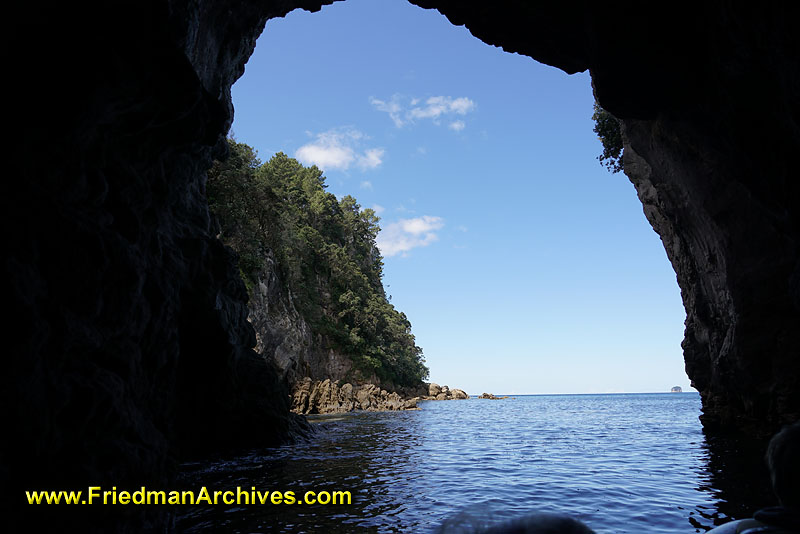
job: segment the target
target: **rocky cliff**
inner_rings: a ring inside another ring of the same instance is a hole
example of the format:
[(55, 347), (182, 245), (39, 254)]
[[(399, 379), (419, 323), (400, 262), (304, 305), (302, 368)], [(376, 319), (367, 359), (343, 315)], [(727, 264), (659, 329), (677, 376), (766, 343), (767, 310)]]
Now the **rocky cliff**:
[[(300, 423), (289, 414), (288, 395), (272, 366), (252, 350), (256, 338), (246, 318), (245, 293), (231, 256), (211, 234), (204, 194), (205, 174), (232, 120), (230, 86), (241, 74), (267, 18), (282, 15), (296, 7), (319, 9), (320, 1), (141, 0), (136, 2), (14, 3), (5, 14), (10, 27), (3, 34), (10, 99), (5, 123), (13, 130), (2, 208), (4, 237), (3, 290), (10, 316), (6, 325), (6, 383), (2, 393), (2, 503), (19, 503), (23, 487), (81, 487), (88, 482), (116, 486), (164, 485), (173, 479), (178, 457), (250, 443), (276, 443), (297, 431)], [(464, 24), (480, 39), (573, 73), (590, 68), (598, 101), (624, 123), (627, 171), (676, 271), (687, 313), (684, 353), (688, 374), (702, 394), (705, 426), (761, 433), (800, 416), (800, 195), (795, 166), (800, 147), (800, 79), (797, 4), (708, 2), (631, 11), (625, 3), (416, 0), (417, 5), (441, 10), (454, 24)], [(114, 530), (164, 524), (163, 512), (147, 510)], [(104, 529), (102, 510), (92, 520), (98, 530)]]
[[(334, 380), (342, 380), (351, 376), (352, 362), (350, 358), (333, 349), (321, 336), (315, 335), (308, 323), (294, 305), (290, 289), (280, 279), (274, 257), (270, 254), (267, 263), (268, 267), (261, 272), (257, 282), (250, 293), (249, 304), (249, 320), (254, 328), (257, 342), (256, 351), (267, 359), (273, 361), (279, 370), (280, 378), (292, 389), (305, 378), (320, 381), (327, 379)], [(363, 381), (378, 382), (376, 377), (359, 377)]]
[(367, 376), (354, 367), (351, 357), (332, 347), (330, 342), (321, 335), (315, 335), (312, 328), (294, 305), (291, 290), (280, 278), (278, 266), (273, 254), (269, 254), (261, 272), (249, 295), (249, 320), (254, 327), (257, 341), (256, 351), (267, 360), (274, 363), (280, 379), (290, 390), (292, 412), (300, 414), (316, 414), (339, 413), (358, 410), (385, 411), (416, 409), (418, 400), (448, 400), (469, 398), (464, 391), (434, 384), (421, 383), (416, 386), (401, 387), (388, 382), (383, 382), (374, 374)]

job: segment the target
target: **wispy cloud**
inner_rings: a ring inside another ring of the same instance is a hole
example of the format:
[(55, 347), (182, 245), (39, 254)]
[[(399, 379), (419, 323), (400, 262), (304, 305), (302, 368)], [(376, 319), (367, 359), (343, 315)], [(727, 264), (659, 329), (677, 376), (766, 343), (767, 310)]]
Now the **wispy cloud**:
[(475, 105), (473, 101), (465, 97), (455, 98), (440, 96), (427, 98), (424, 106), (419, 106), (411, 108), (408, 113), (411, 118), (416, 119), (427, 119), (425, 118), (437, 119), (444, 115), (453, 115), (451, 114), (465, 115), (474, 109)]
[(365, 181), (367, 180), (360, 182), (360, 187), (363, 189), (369, 190), (373, 190), (373, 183), (372, 185), (371, 181)]
[(315, 165), (324, 170), (346, 170), (354, 164), (363, 171), (374, 169), (381, 165), (385, 151), (381, 148), (370, 148), (362, 151), (361, 147), (368, 138), (361, 132), (352, 128), (336, 128), (316, 135), (314, 140), (302, 146), (296, 151), (295, 156), (298, 160), (307, 165)]
[(452, 130), (458, 132), (462, 131), (465, 127), (466, 126), (465, 122), (460, 120), (457, 120), (452, 122), (447, 126)]
[(373, 211), (378, 215), (379, 215), (385, 211), (385, 207), (382, 206), (378, 204), (374, 204), (372, 207)]
[(426, 246), (438, 240), (438, 236), (436, 232), (444, 226), (444, 221), (441, 217), (425, 215), (420, 217), (400, 220), (389, 224), (381, 230), (377, 237), (377, 244), (383, 256), (388, 257), (400, 254), (405, 255), (414, 248)]
[(373, 97), (370, 99), (370, 103), (378, 110), (388, 113), (390, 117), (398, 128), (403, 126), (406, 122), (403, 118), (404, 113), (402, 104), (400, 103), (401, 97), (398, 95), (393, 95), (389, 101), (383, 101)]
[(385, 150), (381, 148), (371, 148), (373, 149), (368, 149), (361, 155), (357, 156), (357, 164), (361, 170), (369, 170), (374, 169), (381, 165), (385, 152)]
[[(414, 122), (429, 119), (435, 124), (440, 125), (442, 119), (448, 117), (465, 116), (476, 108), (475, 102), (467, 97), (433, 96), (428, 98), (423, 101), (418, 98), (406, 98), (395, 93), (390, 100), (382, 100), (372, 97), (369, 102), (378, 110), (387, 113), (398, 128)], [(466, 126), (465, 120), (452, 120), (447, 127), (455, 131), (462, 131)]]

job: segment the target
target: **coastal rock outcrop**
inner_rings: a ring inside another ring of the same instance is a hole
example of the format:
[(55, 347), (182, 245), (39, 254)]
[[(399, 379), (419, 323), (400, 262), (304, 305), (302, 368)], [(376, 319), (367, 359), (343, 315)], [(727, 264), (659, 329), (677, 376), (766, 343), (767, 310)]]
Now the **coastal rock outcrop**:
[(468, 394), (462, 390), (458, 389), (450, 389), (447, 385), (441, 386), (435, 383), (429, 383), (427, 389), (427, 395), (423, 394), (421, 397), (422, 400), (461, 400), (469, 398)]
[(299, 414), (318, 414), (341, 413), (360, 410), (373, 411), (390, 411), (418, 409), (417, 402), (424, 400), (460, 400), (469, 398), (466, 392), (433, 383), (414, 388), (399, 388), (395, 391), (389, 391), (371, 383), (356, 385), (329, 379), (317, 380), (307, 377), (295, 383), (292, 395), (292, 411)]
[(341, 384), (337, 381), (326, 379), (322, 381), (315, 381), (307, 377), (296, 384), (292, 397), (292, 411), (299, 414), (319, 414), (342, 413), (356, 410), (375, 411), (390, 411), (418, 409), (417, 404), (418, 398), (404, 398), (396, 392), (389, 392), (373, 384), (367, 384), (355, 386), (349, 383)]
[(509, 398), (506, 396), (497, 396), (493, 394), (484, 392), (478, 397), (479, 399), (498, 400)]

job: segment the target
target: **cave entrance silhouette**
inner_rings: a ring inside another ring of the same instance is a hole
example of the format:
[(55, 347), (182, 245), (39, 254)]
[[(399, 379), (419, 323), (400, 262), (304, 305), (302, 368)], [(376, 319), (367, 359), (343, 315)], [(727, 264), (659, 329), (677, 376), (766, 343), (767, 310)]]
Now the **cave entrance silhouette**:
[[(408, 314), (422, 346), (434, 371), (433, 381), (463, 387), (471, 392), (536, 393), (666, 391), (676, 383), (689, 390), (680, 352), (685, 314), (662, 245), (645, 220), (634, 190), (625, 176), (607, 174), (595, 159), (601, 149), (592, 130), (592, 95), (588, 73), (570, 76), (527, 58), (492, 48), (437, 14), (403, 2), (368, 4), (345, 2), (325, 7), (321, 13), (296, 12), (269, 22), (232, 93), (236, 110), (233, 130), (239, 141), (288, 153), (325, 170), (334, 193), (353, 193), (365, 208), (378, 203), (384, 231), (379, 239), (389, 264), (391, 289), (400, 310)], [(415, 259), (397, 259), (406, 253), (421, 255), (425, 270), (395, 278), (390, 268), (412, 272)], [(459, 300), (459, 287), (469, 289), (474, 305), (453, 309), (448, 303)], [(440, 240), (436, 244), (401, 229), (402, 225), (429, 228), (423, 235)], [(358, 165), (368, 151), (381, 153), (373, 168)], [(325, 52), (317, 54), (311, 43), (326, 43)], [(484, 316), (479, 326), (470, 316)], [(496, 353), (489, 363), (482, 355)]]
[[(174, 480), (176, 458), (243, 445), (276, 443), (298, 429), (275, 378), (250, 351), (255, 341), (247, 324), (244, 291), (231, 257), (211, 233), (201, 184), (232, 117), (230, 86), (242, 73), (265, 21), (298, 8), (319, 9), (322, 3), (311, 0), (264, 2), (154, 0), (123, 5), (112, 3), (11, 4), (7, 67), (15, 91), (6, 122), (16, 126), (3, 200), (8, 255), (4, 264), (10, 340), (9, 381), (4, 390), (3, 503), (19, 502), (18, 488), (64, 487), (66, 483), (137, 487), (143, 480), (163, 488)], [(415, 0), (414, 5), (439, 9), (454, 25), (466, 25), (478, 39), (572, 73), (590, 70), (598, 102), (625, 124), (627, 171), (676, 271), (687, 315), (683, 349), (687, 372), (702, 396), (704, 429), (766, 436), (800, 414), (800, 181), (796, 180), (800, 74), (797, 60), (799, 3), (763, 6), (704, 3), (688, 12), (671, 5), (652, 10), (632, 10), (622, 3), (531, 4), (515, 1)], [(168, 524), (157, 510), (146, 524)]]
[[(660, 236), (677, 277), (687, 315), (683, 349), (686, 371), (703, 398), (703, 428), (715, 431), (736, 431), (766, 437), (800, 414), (800, 367), (795, 356), (800, 352), (800, 283), (798, 252), (798, 185), (790, 170), (799, 143), (796, 124), (798, 69), (793, 47), (800, 44), (786, 21), (799, 14), (797, 5), (756, 13), (741, 7), (709, 5), (690, 16), (680, 9), (661, 9), (656, 17), (617, 6), (583, 2), (576, 6), (526, 6), (512, 1), (497, 3), (410, 0), (415, 5), (443, 13), (455, 26), (465, 25), (477, 39), (571, 73), (589, 70), (598, 102), (621, 121), (626, 135), (627, 173), (636, 188), (647, 219)], [(319, 3), (302, 3), (266, 13), (266, 17), (281, 16), (296, 7), (317, 11)], [(249, 41), (247, 51), (239, 50), (241, 65), (252, 50)]]

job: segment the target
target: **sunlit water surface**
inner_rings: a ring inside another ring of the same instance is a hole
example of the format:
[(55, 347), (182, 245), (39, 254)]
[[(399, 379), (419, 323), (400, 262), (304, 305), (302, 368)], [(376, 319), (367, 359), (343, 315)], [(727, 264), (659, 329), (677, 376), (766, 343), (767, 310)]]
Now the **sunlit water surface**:
[(709, 453), (698, 419), (701, 401), (696, 393), (664, 394), (523, 396), (508, 399), (423, 402), (420, 411), (319, 416), (311, 419), (317, 434), (309, 441), (226, 460), (183, 465), (182, 485), (223, 490), (239, 487), (296, 492), (350, 490), (353, 504), (340, 506), (305, 505), (195, 506), (181, 509), (177, 524), (179, 530), (191, 532), (209, 529), (236, 532), (434, 532), (447, 519), (490, 523), (535, 512), (562, 512), (583, 520), (598, 533), (675, 533), (702, 532), (727, 519), (719, 510), (720, 497), (709, 473)]

